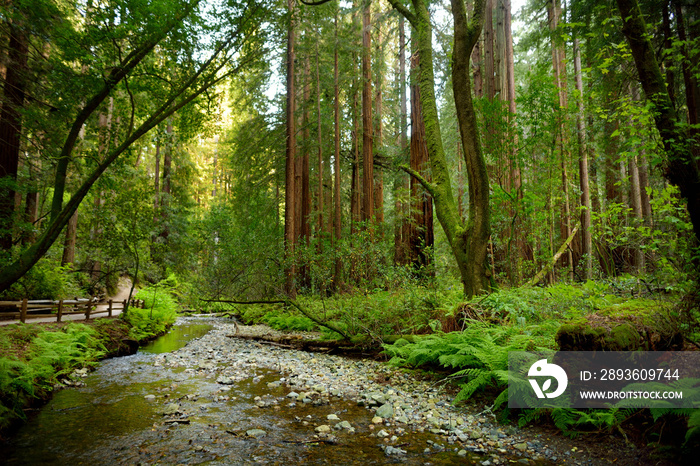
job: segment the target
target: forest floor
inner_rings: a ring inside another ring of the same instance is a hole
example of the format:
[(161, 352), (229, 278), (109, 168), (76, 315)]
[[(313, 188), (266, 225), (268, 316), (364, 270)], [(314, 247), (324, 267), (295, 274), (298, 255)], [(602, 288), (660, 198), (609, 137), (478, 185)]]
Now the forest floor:
[[(174, 352), (156, 356), (153, 369), (172, 383), (171, 377), (186, 377), (177, 383), (183, 385), (194, 376), (219, 389), (210, 394), (198, 390), (182, 395), (192, 403), (179, 402), (181, 411), (194, 413), (205, 407), (219, 410), (230, 403), (229, 396), (239, 383), (256, 383), (260, 370), (269, 370), (259, 383), (255, 405), (276, 423), (288, 414), (316, 412), (307, 422), (301, 414), (292, 423), (306, 435), (300, 442), (322, 441), (335, 442), (383, 456), (390, 462), (400, 461), (403, 449), (409, 464), (440, 464), (436, 455), (476, 454), (481, 465), (500, 464), (656, 465), (675, 464), (657, 456), (657, 452), (638, 440), (643, 437), (632, 430), (621, 433), (585, 433), (574, 439), (563, 436), (553, 425), (530, 425), (520, 429), (515, 423), (499, 424), (487, 408), (493, 400), (475, 398), (456, 407), (451, 402), (460, 388), (435, 375), (413, 370), (399, 369), (385, 364), (382, 357), (362, 358), (328, 354), (328, 350), (312, 352), (284, 348), (279, 343), (250, 340), (265, 337), (271, 339), (317, 339), (319, 334), (312, 332), (281, 332), (262, 325), (244, 326), (225, 319), (203, 319), (216, 326), (207, 335)], [(341, 400), (364, 407), (366, 413), (347, 418), (334, 408)], [(172, 432), (172, 423), (162, 422), (161, 435), (186, 438), (187, 431)], [(113, 332), (108, 332), (117, 345), (126, 335), (116, 318)], [(339, 420), (350, 421), (357, 431), (339, 427)], [(271, 448), (275, 432), (265, 427), (271, 437), (264, 442)], [(161, 399), (157, 394), (156, 405), (173, 401), (166, 395)], [(60, 324), (54, 323), (38, 324), (52, 328)], [(145, 442), (148, 435), (134, 434)], [(334, 411), (341, 418), (331, 422)], [(222, 433), (211, 431), (212, 439)], [(328, 434), (321, 427), (330, 427)], [(87, 325), (97, 325), (92, 319)], [(387, 405), (394, 407), (389, 414)]]
[[(460, 414), (467, 422), (457, 428), (468, 437), (457, 435), (455, 439), (453, 429), (430, 429), (432, 422), (423, 412), (413, 416), (419, 420), (415, 424), (419, 430), (424, 429), (442, 432), (450, 444), (459, 443), (470, 451), (484, 451), (491, 455), (491, 464), (498, 464), (494, 459), (502, 455), (511, 457), (505, 462), (513, 463), (513, 458), (521, 458), (523, 464), (529, 464), (533, 461), (545, 464), (581, 464), (600, 465), (611, 464), (628, 466), (639, 465), (671, 465), (677, 463), (658, 454), (656, 449), (645, 444), (640, 431), (584, 433), (575, 438), (569, 438), (553, 425), (529, 425), (523, 428), (517, 427), (515, 422), (508, 424), (498, 424), (488, 408), (491, 399), (482, 401), (476, 397), (466, 403), (460, 404), (453, 414)], [(377, 355), (371, 360), (380, 364), (365, 367), (371, 381), (384, 387), (385, 392), (392, 389), (400, 393), (408, 387), (415, 393), (415, 384), (423, 384), (432, 391), (434, 387), (439, 387), (439, 395), (434, 395), (448, 406), (459, 391), (458, 385), (446, 383), (434, 374), (413, 370), (399, 370), (380, 363), (387, 359), (381, 355)], [(250, 326), (238, 326), (236, 337), (255, 340), (264, 344), (261, 335), (272, 341), (273, 348), (278, 345), (275, 341), (318, 338), (319, 334), (311, 332), (281, 332), (262, 325)], [(400, 425), (395, 416), (387, 425)], [(345, 394), (352, 397), (359, 395), (351, 391)], [(357, 354), (351, 354), (351, 360), (357, 360)], [(314, 384), (306, 382), (306, 387), (310, 388)], [(371, 388), (364, 388), (365, 393), (371, 392)], [(329, 352), (322, 349), (321, 354)]]

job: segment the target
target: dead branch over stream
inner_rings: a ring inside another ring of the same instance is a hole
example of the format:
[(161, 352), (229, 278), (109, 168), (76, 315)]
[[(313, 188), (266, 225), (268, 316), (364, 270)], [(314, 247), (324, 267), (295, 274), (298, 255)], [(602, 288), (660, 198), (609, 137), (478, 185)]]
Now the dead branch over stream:
[(314, 316), (307, 310), (298, 304), (295, 300), (288, 298), (285, 299), (277, 300), (240, 301), (236, 300), (210, 300), (202, 299), (203, 302), (216, 302), (230, 304), (248, 305), (261, 304), (283, 304), (287, 307), (291, 305), (301, 312), (304, 316), (308, 318), (318, 325), (328, 329), (342, 336), (344, 340), (351, 341), (351, 336), (341, 329), (330, 323), (322, 321)]

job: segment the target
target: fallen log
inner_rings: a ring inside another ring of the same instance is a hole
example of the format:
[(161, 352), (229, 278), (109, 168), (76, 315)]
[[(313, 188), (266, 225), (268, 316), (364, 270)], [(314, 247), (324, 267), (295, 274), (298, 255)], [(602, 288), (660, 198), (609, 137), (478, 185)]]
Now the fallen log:
[(383, 350), (382, 343), (390, 344), (400, 339), (404, 339), (410, 342), (415, 341), (415, 336), (411, 335), (385, 335), (381, 341), (374, 340), (367, 337), (357, 337), (350, 340), (325, 340), (305, 339), (298, 335), (237, 335), (226, 335), (230, 338), (237, 338), (286, 348), (312, 352), (325, 352), (338, 351), (343, 353), (377, 355)]

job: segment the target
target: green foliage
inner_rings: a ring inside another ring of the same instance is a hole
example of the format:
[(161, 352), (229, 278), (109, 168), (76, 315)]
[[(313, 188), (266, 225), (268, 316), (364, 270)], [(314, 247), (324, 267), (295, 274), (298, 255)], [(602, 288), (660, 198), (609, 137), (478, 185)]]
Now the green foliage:
[(458, 380), (466, 379), (466, 383), (460, 385), (461, 389), (454, 402), (469, 399), (476, 391), (488, 388), (500, 390), (495, 402), (497, 408), (507, 399), (508, 372), (508, 351), (535, 351), (554, 348), (555, 345), (551, 333), (542, 334), (542, 328), (538, 326), (527, 327), (507, 326), (493, 327), (473, 320), (463, 332), (439, 333), (422, 337), (414, 343), (402, 341), (398, 344), (384, 346), (386, 353), (391, 357), (390, 364), (415, 367), (432, 365), (448, 369), (461, 369), (450, 376)]
[(309, 331), (318, 330), (317, 326), (313, 321), (306, 317), (302, 316), (286, 314), (279, 314), (267, 313), (262, 319), (266, 324), (273, 328), (278, 330), (305, 331)]
[(631, 408), (594, 409), (580, 410), (565, 408), (540, 408), (523, 410), (519, 417), (518, 422), (521, 427), (533, 422), (540, 421), (544, 418), (550, 418), (556, 427), (569, 437), (577, 437), (583, 433), (602, 432), (608, 433), (621, 429), (621, 425), (636, 413), (639, 409)]
[(34, 299), (59, 299), (71, 297), (71, 295), (81, 295), (81, 293), (70, 266), (62, 266), (57, 262), (48, 258), (42, 258), (26, 275), (19, 280), (9, 289), (0, 296), (5, 299), (16, 300), (25, 298)]
[(144, 309), (130, 307), (124, 318), (132, 327), (128, 335), (135, 340), (140, 340), (163, 334), (167, 328), (175, 322), (179, 306), (173, 296), (173, 291), (177, 285), (177, 278), (172, 274), (171, 276), (155, 285), (140, 290), (135, 297), (144, 301)]
[(91, 366), (105, 354), (105, 347), (99, 340), (96, 330), (83, 324), (70, 323), (59, 331), (40, 330), (37, 326), (19, 325), (2, 332), (3, 338), (30, 343), (26, 352), (20, 360), (15, 356), (0, 357), (0, 428), (5, 428), (15, 419), (24, 417), (22, 409), (29, 400), (50, 391), (60, 376), (68, 374), (73, 368)]
[(624, 302), (625, 298), (618, 295), (612, 283), (590, 280), (580, 285), (560, 284), (544, 288), (538, 287), (527, 287), (503, 289), (484, 297), (474, 299), (469, 303), (480, 311), (481, 315), (502, 319), (508, 319), (514, 322), (523, 321), (534, 323), (550, 319), (572, 318), (606, 308), (614, 304)]

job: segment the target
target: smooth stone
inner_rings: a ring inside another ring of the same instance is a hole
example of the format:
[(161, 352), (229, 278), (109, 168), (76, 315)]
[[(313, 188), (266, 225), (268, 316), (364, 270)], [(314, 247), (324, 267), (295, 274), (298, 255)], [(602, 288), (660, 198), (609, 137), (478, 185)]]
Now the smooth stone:
[(389, 403), (385, 403), (377, 409), (376, 414), (376, 416), (380, 417), (384, 419), (392, 418), (394, 414), (393, 406)]
[(348, 430), (353, 429), (352, 425), (347, 421), (342, 421), (338, 423), (334, 426), (338, 429), (346, 429)]
[(154, 401), (156, 397), (155, 395), (151, 394), (150, 394), (143, 397), (148, 401)]
[(163, 413), (165, 415), (172, 415), (176, 414), (180, 412), (178, 403), (170, 403), (165, 406)]
[(329, 425), (321, 425), (315, 428), (316, 433), (317, 432), (322, 433), (328, 433), (332, 430), (331, 429)]
[(389, 433), (388, 433), (383, 429), (378, 432), (377, 432), (376, 436), (379, 438), (384, 438), (389, 436)]
[(297, 393), (293, 391), (286, 395), (288, 396), (286, 397), (290, 398), (297, 399), (300, 395)]
[(330, 421), (339, 420), (339, 417), (335, 414), (330, 414), (325, 418)]
[(246, 435), (249, 437), (256, 438), (261, 438), (266, 436), (267, 432), (261, 429), (251, 429), (246, 431)]
[(374, 424), (381, 424), (383, 422), (383, 418), (382, 418), (378, 416), (374, 416), (371, 422)]

